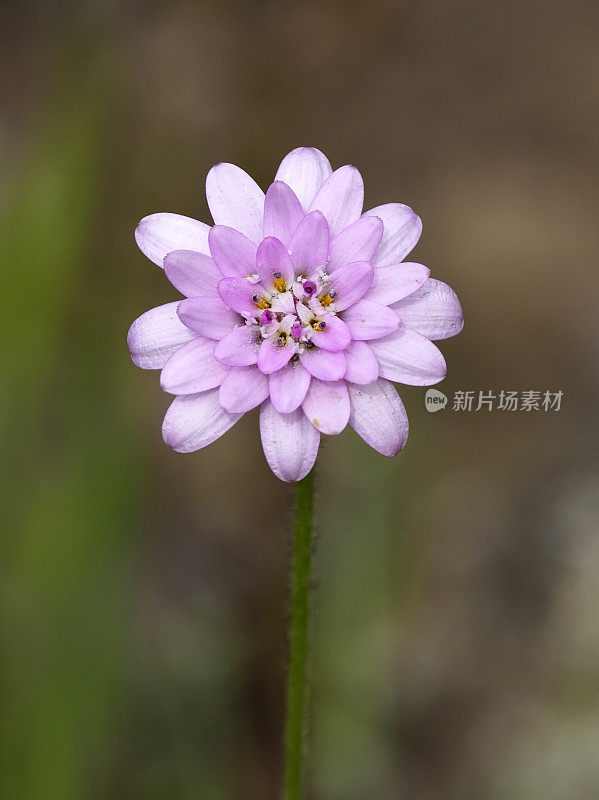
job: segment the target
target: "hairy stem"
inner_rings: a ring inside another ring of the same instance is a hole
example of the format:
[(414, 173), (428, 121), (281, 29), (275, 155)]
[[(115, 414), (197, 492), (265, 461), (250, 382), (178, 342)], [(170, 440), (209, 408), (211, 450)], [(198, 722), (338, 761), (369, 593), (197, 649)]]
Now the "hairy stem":
[(310, 591), (311, 577), (314, 477), (313, 471), (295, 485), (294, 537), (291, 590), (290, 659), (288, 680), (287, 699), (284, 800), (304, 800), (305, 765), (307, 730), (307, 708), (309, 696), (308, 672), (310, 618)]

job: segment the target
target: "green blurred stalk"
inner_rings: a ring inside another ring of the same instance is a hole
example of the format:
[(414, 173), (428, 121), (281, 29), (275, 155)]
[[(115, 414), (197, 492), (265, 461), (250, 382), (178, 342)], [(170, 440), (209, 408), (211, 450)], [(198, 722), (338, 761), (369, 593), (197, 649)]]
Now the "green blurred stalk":
[(312, 548), (314, 476), (312, 471), (308, 476), (297, 483), (295, 489), (294, 538), (291, 589), (290, 661), (288, 681), (285, 756), (284, 800), (301, 800), (304, 795), (304, 788), (309, 689), (308, 672), (310, 622), (310, 595)]

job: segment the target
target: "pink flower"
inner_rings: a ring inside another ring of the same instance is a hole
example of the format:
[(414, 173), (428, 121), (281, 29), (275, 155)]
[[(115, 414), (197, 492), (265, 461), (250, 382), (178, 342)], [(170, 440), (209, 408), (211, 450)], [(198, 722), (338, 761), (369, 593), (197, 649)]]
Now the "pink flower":
[(407, 442), (408, 422), (404, 407), (391, 381), (421, 386), (439, 383), (446, 375), (445, 359), (432, 341), (454, 336), (464, 327), (459, 298), (447, 284), (430, 278), (426, 266), (404, 260), (420, 238), (422, 220), (407, 206), (393, 202), (363, 212), (364, 183), (356, 167), (347, 165), (333, 171), (325, 155), (313, 148), (297, 148), (284, 158), (266, 195), (246, 172), (234, 165), (220, 162), (207, 173), (206, 192), (214, 226), (174, 213), (153, 214), (140, 221), (135, 236), (142, 253), (165, 270), (167, 278), (186, 298), (152, 309), (137, 319), (129, 330), (128, 343), (134, 364), (146, 369), (161, 369), (161, 387), (175, 396), (163, 422), (164, 441), (178, 452), (192, 452), (210, 444), (232, 427), (243, 414), (260, 405), (260, 429), (264, 453), (273, 472), (284, 481), (298, 481), (310, 471), (316, 458), (321, 434), (335, 435), (350, 424), (366, 443), (385, 456), (395, 456)]

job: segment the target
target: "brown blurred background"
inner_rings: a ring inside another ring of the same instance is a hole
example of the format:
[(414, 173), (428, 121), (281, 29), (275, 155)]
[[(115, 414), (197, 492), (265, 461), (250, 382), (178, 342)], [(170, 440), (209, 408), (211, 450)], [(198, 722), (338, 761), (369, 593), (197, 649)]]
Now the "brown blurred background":
[(130, 364), (124, 336), (131, 321), (149, 307), (177, 298), (162, 272), (137, 252), (132, 235), (137, 219), (154, 211), (175, 211), (209, 221), (203, 177), (215, 161), (238, 162), (266, 188), (284, 154), (300, 144), (322, 148), (335, 166), (353, 162), (365, 177), (368, 207), (393, 200), (411, 204), (424, 219), (424, 234), (413, 256), (459, 291), (467, 323), (461, 336), (441, 344), (450, 370), (441, 390), (563, 390), (560, 412), (425, 412), (423, 388), (401, 391), (412, 423), (409, 446), (392, 462), (370, 451), (351, 430), (325, 443), (319, 460), (318, 543), (311, 768), (312, 800), (592, 800), (599, 796), (599, 579), (597, 427), (597, 295), (599, 123), (599, 10), (589, 2), (439, 0), (348, 2), (5, 2), (2, 8), (0, 167), (2, 179), (0, 233), (3, 253), (1, 514), (2, 689), (0, 793), (9, 800), (266, 800), (279, 794), (285, 669), (286, 577), (291, 490), (271, 475), (261, 453), (255, 412), (207, 450), (187, 457), (170, 452), (161, 442), (160, 421), (169, 401), (152, 374)]

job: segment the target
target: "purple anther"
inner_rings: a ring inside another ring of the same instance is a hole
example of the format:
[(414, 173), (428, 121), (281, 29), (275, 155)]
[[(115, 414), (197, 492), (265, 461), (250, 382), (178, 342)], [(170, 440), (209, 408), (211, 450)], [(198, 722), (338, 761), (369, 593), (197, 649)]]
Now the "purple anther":
[(305, 294), (311, 297), (317, 290), (316, 284), (312, 281), (304, 281), (303, 287)]
[(259, 321), (261, 325), (266, 325), (270, 323), (274, 318), (273, 312), (268, 309), (265, 309), (260, 316)]
[(326, 327), (326, 322), (322, 320), (317, 323), (316, 328), (321, 331), (325, 329)]

